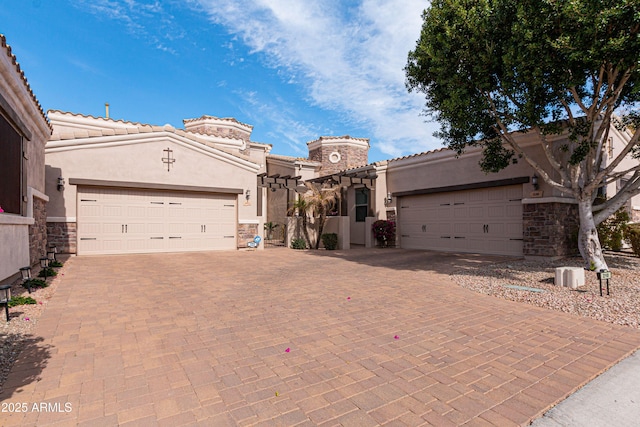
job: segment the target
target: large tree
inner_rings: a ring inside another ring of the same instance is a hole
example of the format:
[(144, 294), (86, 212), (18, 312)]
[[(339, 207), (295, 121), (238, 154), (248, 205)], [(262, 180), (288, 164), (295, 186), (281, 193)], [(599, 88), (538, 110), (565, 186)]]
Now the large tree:
[[(607, 269), (595, 227), (640, 192), (640, 167), (637, 161), (622, 171), (623, 158), (639, 158), (640, 114), (637, 109), (640, 79), (640, 0), (432, 0), (429, 8), (424, 11), (422, 31), (415, 49), (410, 52), (405, 70), (408, 90), (424, 92), (426, 99), (426, 112), (442, 125), (437, 135), (452, 149), (460, 153), (468, 146), (479, 146), (483, 148), (482, 170), (496, 172), (521, 159), (527, 161), (548, 184), (577, 200), (580, 220), (579, 250), (590, 269)], [(535, 161), (513, 136), (518, 132), (531, 132), (537, 136), (548, 160), (548, 166)], [(628, 134), (626, 146), (612, 158), (606, 158), (606, 145), (612, 124)], [(605, 203), (594, 205), (598, 188), (622, 178), (626, 184)], [(563, 143), (553, 142), (556, 135), (565, 135)]]

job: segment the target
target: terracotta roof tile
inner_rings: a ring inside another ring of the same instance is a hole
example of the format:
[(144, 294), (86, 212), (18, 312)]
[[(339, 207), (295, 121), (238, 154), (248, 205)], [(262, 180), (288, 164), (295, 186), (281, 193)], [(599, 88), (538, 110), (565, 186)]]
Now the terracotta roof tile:
[(12, 64), (14, 64), (16, 71), (19, 75), (25, 87), (30, 95), (41, 115), (44, 120), (51, 131), (54, 131), (42, 108), (40, 103), (33, 92), (24, 74), (24, 71), (22, 71), (20, 65), (17, 61), (16, 57), (12, 54), (12, 50), (11, 46), (7, 44), (6, 37), (0, 33), (0, 44), (5, 50), (7, 55), (11, 60)]

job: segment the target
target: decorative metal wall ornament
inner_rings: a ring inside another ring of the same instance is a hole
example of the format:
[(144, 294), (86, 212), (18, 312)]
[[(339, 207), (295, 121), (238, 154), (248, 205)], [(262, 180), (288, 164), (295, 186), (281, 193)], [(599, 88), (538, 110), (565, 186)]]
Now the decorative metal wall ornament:
[(167, 166), (167, 171), (170, 171), (170, 168), (176, 160), (176, 159), (172, 157), (173, 150), (169, 148), (166, 149), (162, 151), (166, 153), (166, 157), (162, 157), (162, 162), (166, 164)]

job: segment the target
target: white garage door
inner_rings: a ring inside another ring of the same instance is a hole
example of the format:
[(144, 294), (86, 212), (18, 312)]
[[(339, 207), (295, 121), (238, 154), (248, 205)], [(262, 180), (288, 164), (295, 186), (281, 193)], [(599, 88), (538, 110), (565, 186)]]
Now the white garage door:
[(80, 187), (78, 194), (78, 254), (109, 254), (194, 251), (236, 249), (236, 195), (177, 192), (173, 191), (114, 189), (91, 187)]
[(509, 186), (402, 197), (398, 214), (398, 231), (400, 235), (401, 247), (411, 249), (422, 249), (444, 251), (523, 256), (522, 189), (521, 185)]

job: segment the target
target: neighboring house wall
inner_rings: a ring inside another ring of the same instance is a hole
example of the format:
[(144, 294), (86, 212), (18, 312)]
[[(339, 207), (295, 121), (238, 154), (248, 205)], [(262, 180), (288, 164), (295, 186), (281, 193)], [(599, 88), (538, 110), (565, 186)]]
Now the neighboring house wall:
[[(3, 181), (2, 198), (8, 197), (6, 206), (13, 206), (0, 215), (0, 282), (18, 273), (19, 268), (37, 263), (39, 258), (46, 255), (46, 236), (43, 232), (43, 219), (46, 215), (46, 203), (48, 199), (44, 192), (44, 145), (51, 131), (49, 125), (39, 104), (3, 35), (0, 35), (0, 119), (3, 131), (3, 143), (12, 144), (2, 148), (2, 155), (0, 161), (0, 175)], [(7, 173), (14, 178), (6, 179), (2, 173)], [(0, 206), (6, 203), (0, 199)]]

